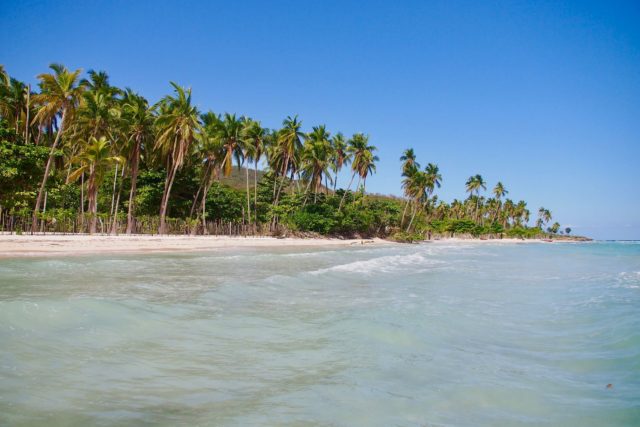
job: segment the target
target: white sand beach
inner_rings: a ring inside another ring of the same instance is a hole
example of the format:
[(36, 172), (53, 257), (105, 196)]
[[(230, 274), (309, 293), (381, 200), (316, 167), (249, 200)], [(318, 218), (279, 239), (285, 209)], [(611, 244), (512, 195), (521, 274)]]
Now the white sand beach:
[(0, 257), (6, 258), (11, 257), (77, 255), (101, 253), (124, 253), (204, 251), (228, 248), (277, 247), (338, 246), (393, 244), (382, 239), (346, 239), (310, 238), (239, 237), (217, 236), (155, 235), (120, 235), (116, 236), (98, 235), (56, 235), (52, 234), (42, 235), (20, 235), (0, 234)]
[[(67, 234), (68, 235), (48, 234), (26, 235), (0, 234), (0, 258), (97, 254), (98, 253), (143, 253), (166, 252), (191, 252), (224, 249), (262, 247), (302, 247), (319, 246), (392, 245), (401, 244), (378, 238), (370, 239), (305, 238), (245, 237), (212, 236), (164, 235), (120, 235), (116, 236), (102, 235)], [(473, 243), (492, 244), (547, 243), (537, 239), (524, 240), (507, 238), (503, 239), (479, 239), (447, 238), (424, 242), (431, 244), (466, 244)], [(554, 242), (571, 242), (568, 240), (559, 240)]]

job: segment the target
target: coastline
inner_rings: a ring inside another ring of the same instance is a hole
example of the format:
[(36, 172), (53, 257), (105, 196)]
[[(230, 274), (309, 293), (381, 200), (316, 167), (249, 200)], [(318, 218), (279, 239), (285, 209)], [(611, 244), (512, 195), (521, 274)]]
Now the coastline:
[[(338, 246), (343, 247), (366, 245), (380, 246), (385, 245), (398, 245), (402, 244), (378, 238), (368, 239), (308, 238), (284, 238), (248, 236), (244, 237), (215, 236), (163, 235), (120, 235), (48, 234), (28, 235), (0, 234), (0, 258), (16, 258), (70, 256), (108, 254), (171, 253), (209, 251), (224, 249), (255, 248), (306, 247)], [(443, 238), (438, 240), (423, 241), (427, 244), (473, 243), (496, 244), (548, 243), (542, 240), (536, 239), (523, 240), (510, 238), (496, 239)], [(554, 240), (554, 243), (579, 242), (576, 240)]]

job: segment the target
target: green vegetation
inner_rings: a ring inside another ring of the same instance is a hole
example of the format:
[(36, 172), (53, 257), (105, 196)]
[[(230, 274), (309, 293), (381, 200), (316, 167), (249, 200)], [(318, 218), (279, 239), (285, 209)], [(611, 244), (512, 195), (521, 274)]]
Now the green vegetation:
[[(367, 178), (376, 172), (377, 150), (364, 132), (347, 137), (319, 125), (306, 132), (298, 116), (285, 117), (279, 129), (266, 129), (255, 119), (228, 113), (201, 112), (192, 104), (191, 90), (171, 82), (171, 93), (153, 105), (137, 93), (112, 86), (106, 73), (89, 71), (84, 79), (81, 70), (72, 71), (53, 63), (50, 72), (39, 75), (39, 90), (35, 91), (0, 68), (0, 229), (17, 232), (54, 231), (58, 232), (325, 235), (352, 237), (379, 236), (405, 242), (449, 236), (534, 238), (558, 233), (561, 227), (557, 222), (547, 227), (552, 218), (550, 211), (540, 207), (535, 228), (527, 226), (531, 215), (524, 201), (512, 202), (503, 184), (498, 182), (487, 199), (483, 194), (488, 185), (478, 173), (466, 182), (467, 199), (445, 203), (434, 194), (444, 181), (437, 165), (431, 162), (422, 170), (411, 148), (401, 156), (404, 198), (366, 194)], [(343, 169), (350, 177), (345, 189), (338, 187), (338, 176)]]

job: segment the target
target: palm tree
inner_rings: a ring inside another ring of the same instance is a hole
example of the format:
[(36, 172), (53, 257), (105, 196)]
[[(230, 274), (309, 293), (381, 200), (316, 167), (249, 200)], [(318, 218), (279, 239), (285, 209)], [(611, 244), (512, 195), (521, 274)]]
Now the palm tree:
[(125, 134), (128, 142), (126, 151), (128, 154), (128, 164), (130, 172), (131, 181), (127, 217), (127, 223), (126, 234), (131, 234), (134, 229), (135, 200), (137, 189), (137, 181), (140, 161), (142, 153), (154, 137), (154, 124), (155, 118), (153, 112), (145, 98), (129, 90), (125, 94), (122, 108), (125, 127)]
[(547, 223), (552, 219), (552, 215), (551, 212), (543, 207), (540, 207), (538, 211), (538, 219), (536, 222), (536, 224), (538, 228), (542, 228), (543, 225)]
[(351, 165), (352, 169), (352, 176), (349, 184), (342, 197), (339, 207), (339, 211), (341, 210), (346, 196), (350, 189), (356, 174), (359, 175), (358, 189), (361, 180), (367, 176), (369, 172), (375, 171), (375, 161), (379, 161), (378, 157), (373, 155), (373, 152), (377, 150), (376, 146), (368, 145), (370, 136), (360, 133), (356, 133), (348, 142), (348, 147), (347, 149), (351, 157), (352, 161)]
[(254, 209), (255, 221), (257, 224), (257, 176), (258, 164), (266, 149), (266, 144), (269, 137), (269, 130), (262, 127), (260, 122), (251, 120), (245, 128), (243, 136), (244, 138), (244, 142), (249, 148), (250, 157), (254, 160)]
[(330, 134), (324, 125), (313, 127), (312, 132), (308, 134), (302, 153), (301, 159), (302, 161), (301, 168), (304, 178), (309, 181), (308, 189), (312, 184), (314, 195), (314, 204), (317, 200), (317, 194), (322, 182), (323, 176), (328, 177), (332, 163), (331, 160), (331, 153), (332, 149), (330, 141)]
[(475, 193), (476, 197), (475, 218), (476, 223), (478, 219), (479, 203), (479, 193), (480, 189), (486, 190), (486, 184), (481, 175), (477, 174), (469, 178), (466, 183), (466, 190), (471, 196)]
[[(203, 128), (200, 134), (200, 152), (205, 168), (203, 172), (202, 181), (195, 198), (190, 215), (193, 215), (193, 211), (198, 198), (201, 192), (200, 205), (198, 210), (202, 215), (202, 222), (203, 230), (206, 231), (206, 202), (209, 191), (214, 181), (218, 178), (220, 169), (223, 166), (227, 152), (225, 148), (224, 142), (219, 136), (220, 128), (222, 124), (221, 118), (212, 112), (208, 112), (201, 116), (203, 124)], [(196, 229), (194, 228), (191, 233), (195, 233)]]
[(72, 162), (80, 165), (69, 177), (69, 181), (76, 181), (83, 173), (88, 173), (88, 189), (89, 211), (91, 215), (89, 232), (93, 235), (96, 231), (97, 221), (97, 197), (98, 189), (103, 180), (107, 170), (112, 164), (125, 162), (121, 156), (111, 156), (111, 143), (103, 136), (98, 139), (92, 136), (87, 143), (82, 153), (75, 157)]
[[(301, 131), (302, 122), (298, 120), (298, 115), (293, 117), (289, 116), (283, 121), (283, 126), (278, 133), (275, 151), (274, 155), (274, 159), (281, 159), (281, 172), (280, 170), (281, 180), (275, 195), (274, 205), (278, 205), (280, 193), (284, 182), (290, 171), (292, 179), (297, 170), (297, 164), (298, 156), (302, 148), (302, 142), (305, 134)], [(276, 179), (274, 185), (278, 184)]]
[(191, 94), (191, 89), (185, 89), (171, 81), (176, 96), (168, 95), (159, 102), (160, 113), (155, 122), (158, 129), (158, 134), (154, 148), (160, 152), (165, 161), (167, 172), (160, 210), (160, 219), (159, 234), (166, 234), (166, 217), (171, 189), (178, 170), (183, 166), (197, 133), (201, 128), (197, 108), (192, 105)]
[(37, 218), (48, 178), (58, 145), (71, 119), (85, 87), (77, 81), (82, 70), (78, 69), (72, 72), (60, 64), (50, 64), (53, 73), (46, 73), (39, 75), (41, 92), (34, 96), (34, 101), (41, 106), (33, 120), (41, 125), (41, 126), (54, 120), (58, 114), (61, 114), (61, 122), (51, 148), (40, 187), (38, 193), (32, 217), (32, 232), (37, 231)]
[(351, 159), (350, 155), (347, 151), (347, 143), (342, 133), (338, 132), (331, 140), (332, 148), (333, 169), (335, 176), (333, 184), (334, 194), (337, 187), (338, 175), (344, 166), (349, 164)]
[(404, 151), (402, 156), (400, 157), (400, 161), (403, 162), (402, 167), (403, 176), (410, 176), (415, 170), (420, 169), (420, 164), (416, 160), (416, 155), (412, 147)]
[(427, 180), (427, 188), (426, 201), (430, 197), (436, 187), (441, 188), (442, 176), (439, 171), (439, 167), (436, 164), (430, 163), (425, 167), (425, 172)]
[(407, 194), (412, 198), (413, 206), (412, 210), (413, 212), (409, 223), (406, 230), (408, 232), (410, 230), (418, 210), (420, 203), (423, 202), (427, 194), (430, 183), (427, 173), (417, 170), (412, 173), (410, 177), (408, 177), (407, 190)]
[(493, 221), (497, 221), (496, 220), (499, 216), (501, 208), (502, 203), (501, 202), (501, 198), (505, 196), (509, 193), (501, 182), (498, 182), (492, 191), (495, 197), (497, 206), (496, 212)]

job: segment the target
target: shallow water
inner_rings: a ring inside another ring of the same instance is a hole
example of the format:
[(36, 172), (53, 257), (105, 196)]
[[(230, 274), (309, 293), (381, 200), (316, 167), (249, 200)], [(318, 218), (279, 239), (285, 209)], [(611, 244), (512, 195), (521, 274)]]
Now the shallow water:
[(541, 426), (640, 426), (640, 243), (538, 244), (435, 244), (407, 246), (239, 250), (204, 253), (0, 260), (0, 425), (152, 425), (296, 426), (309, 425), (360, 426)]

